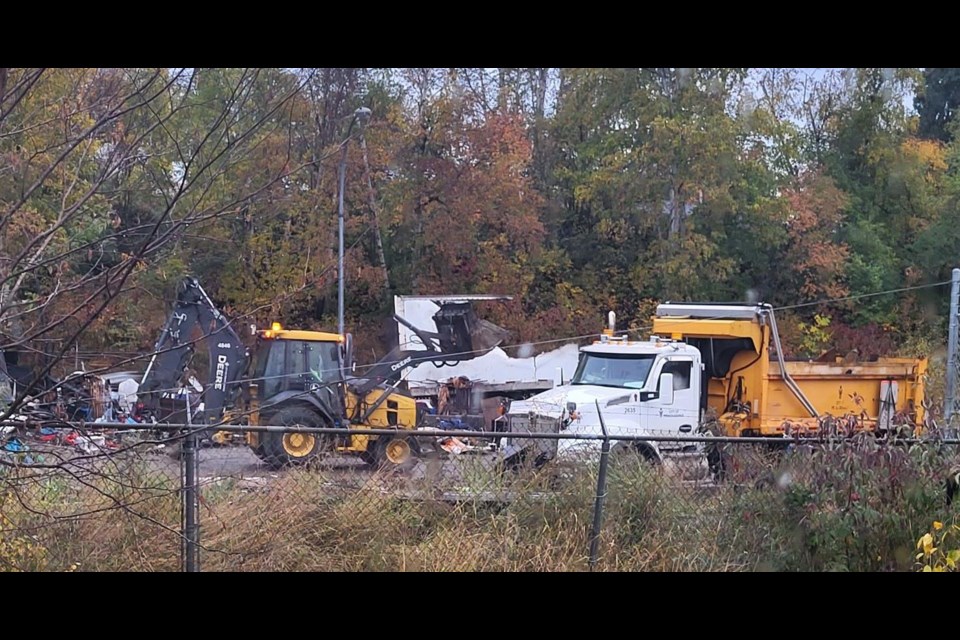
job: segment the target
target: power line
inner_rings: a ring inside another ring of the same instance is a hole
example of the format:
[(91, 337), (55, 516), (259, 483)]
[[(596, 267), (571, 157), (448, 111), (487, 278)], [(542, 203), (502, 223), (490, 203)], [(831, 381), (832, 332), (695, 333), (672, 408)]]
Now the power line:
[(910, 286), (906, 287), (862, 294), (857, 294), (846, 296), (833, 298), (812, 302), (800, 303), (778, 307), (774, 307), (774, 311), (787, 310), (833, 303), (891, 294), (909, 291), (925, 289), (951, 284), (950, 280), (926, 284)]

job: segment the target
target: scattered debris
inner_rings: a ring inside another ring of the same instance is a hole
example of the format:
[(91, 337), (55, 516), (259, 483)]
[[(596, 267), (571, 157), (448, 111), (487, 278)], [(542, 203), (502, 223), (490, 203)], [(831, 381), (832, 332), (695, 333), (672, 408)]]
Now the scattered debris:
[(444, 430), (466, 430), (470, 427), (459, 417), (452, 417), (448, 418), (442, 418), (437, 420), (437, 428)]
[(18, 438), (15, 437), (10, 439), (3, 445), (2, 450), (8, 452), (17, 453), (29, 451), (29, 447)]
[(455, 437), (447, 437), (440, 440), (440, 447), (445, 451), (458, 455), (468, 450), (470, 446)]
[(78, 435), (74, 440), (75, 446), (81, 451), (86, 454), (91, 454), (101, 452), (106, 446), (106, 437), (102, 435), (96, 435), (86, 436)]
[(465, 376), (455, 376), (440, 384), (438, 388), (437, 403), (437, 415), (458, 414), (464, 414), (468, 413), (472, 383), (470, 379)]
[(12, 458), (16, 464), (25, 465), (32, 465), (39, 462), (42, 463), (44, 459), (41, 455), (35, 457), (29, 454), (30, 447), (17, 437), (12, 437), (7, 440), (0, 449), (4, 458)]

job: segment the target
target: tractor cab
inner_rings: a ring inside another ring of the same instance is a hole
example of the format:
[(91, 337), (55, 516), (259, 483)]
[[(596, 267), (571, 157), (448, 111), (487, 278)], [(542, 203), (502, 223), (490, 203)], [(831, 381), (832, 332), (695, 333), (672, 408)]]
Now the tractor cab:
[(345, 363), (352, 359), (348, 352), (352, 347), (350, 338), (333, 333), (285, 329), (276, 321), (269, 329), (258, 331), (253, 368), (253, 379), (258, 383), (261, 398), (268, 403), (270, 399), (293, 392), (334, 392), (336, 385), (343, 381), (344, 373), (341, 367), (341, 360)]

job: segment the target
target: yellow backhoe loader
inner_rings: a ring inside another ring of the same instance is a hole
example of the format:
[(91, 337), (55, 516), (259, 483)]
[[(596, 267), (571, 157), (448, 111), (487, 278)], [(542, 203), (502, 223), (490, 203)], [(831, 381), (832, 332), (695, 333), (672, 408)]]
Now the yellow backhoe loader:
[[(223, 441), (225, 432), (215, 430), (218, 424), (291, 426), (291, 431), (246, 432), (245, 439), (257, 456), (274, 467), (302, 464), (331, 451), (356, 454), (370, 464), (402, 464), (416, 454), (416, 440), (403, 432), (417, 428), (418, 414), (415, 399), (399, 387), (404, 372), (427, 361), (443, 367), (484, 355), (509, 337), (507, 331), (478, 317), (469, 301), (457, 302), (443, 301), (433, 318), (437, 331), (430, 332), (417, 328), (395, 314), (393, 319), (409, 328), (421, 340), (422, 349), (409, 350), (400, 345), (371, 367), (354, 368), (351, 335), (288, 329), (276, 322), (269, 329), (255, 330), (255, 345), (249, 349), (193, 277), (181, 280), (175, 307), (157, 343), (140, 388), (140, 400), (148, 409), (157, 407), (163, 391), (175, 388), (190, 358), (197, 334), (206, 341), (210, 356), (210, 377), (203, 394), (203, 416), (216, 440)], [(396, 437), (373, 436), (351, 433), (352, 429), (387, 429), (397, 429)], [(343, 435), (323, 436), (293, 430), (298, 427), (338, 429)]]

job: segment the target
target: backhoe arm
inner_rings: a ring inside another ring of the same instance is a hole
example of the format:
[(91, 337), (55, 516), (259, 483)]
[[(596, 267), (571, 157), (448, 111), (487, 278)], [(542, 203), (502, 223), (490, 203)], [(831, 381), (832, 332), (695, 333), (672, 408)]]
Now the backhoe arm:
[(176, 392), (180, 385), (180, 378), (194, 350), (194, 335), (199, 327), (202, 332), (200, 339), (206, 339), (210, 356), (209, 381), (203, 394), (207, 423), (219, 422), (228, 399), (236, 390), (235, 384), (245, 369), (248, 356), (246, 349), (226, 318), (219, 312), (195, 278), (188, 277), (181, 281), (174, 309), (155, 346), (154, 353), (141, 382), (140, 396), (146, 406), (156, 408), (163, 392)]

